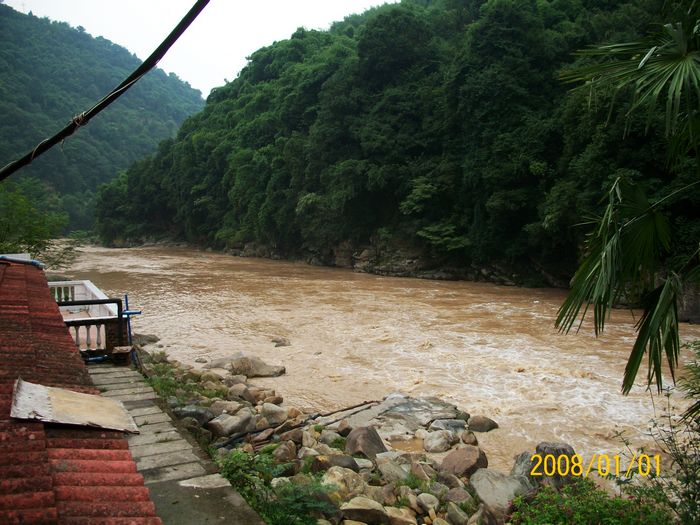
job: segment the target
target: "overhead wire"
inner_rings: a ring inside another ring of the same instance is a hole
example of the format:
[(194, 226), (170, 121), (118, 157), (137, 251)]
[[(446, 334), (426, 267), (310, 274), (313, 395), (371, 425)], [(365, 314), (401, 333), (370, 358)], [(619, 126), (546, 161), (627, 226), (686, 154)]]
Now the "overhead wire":
[(90, 120), (113, 102), (153, 68), (197, 17), (210, 1), (208, 0), (197, 0), (191, 9), (166, 38), (144, 62), (108, 94), (88, 110), (74, 116), (71, 120), (61, 131), (37, 144), (34, 148), (22, 157), (9, 163), (0, 170), (0, 181), (4, 180), (19, 169), (31, 163), (33, 160), (70, 136), (80, 127), (87, 125)]

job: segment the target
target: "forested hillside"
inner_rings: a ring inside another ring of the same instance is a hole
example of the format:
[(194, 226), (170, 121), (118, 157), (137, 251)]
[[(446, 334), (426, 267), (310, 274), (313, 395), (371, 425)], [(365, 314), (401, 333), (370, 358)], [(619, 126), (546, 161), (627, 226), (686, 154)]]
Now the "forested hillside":
[[(334, 264), (362, 263), (377, 271), (421, 273), (425, 269), (460, 268), (468, 278), (483, 274), (518, 282), (563, 282), (571, 275), (586, 228), (577, 226), (596, 212), (609, 185), (620, 174), (647, 187), (651, 195), (697, 177), (692, 169), (671, 171), (666, 163), (662, 116), (623, 121), (631, 97), (621, 97), (609, 115), (610, 96), (599, 92), (597, 100), (560, 82), (559, 73), (575, 62), (574, 52), (594, 43), (627, 41), (652, 30), (662, 19), (663, 0), (404, 0), (401, 4), (383, 6), (337, 23), (328, 32), (299, 29), (292, 37), (256, 51), (237, 79), (212, 92), (203, 111), (185, 121), (176, 138), (162, 142), (157, 153), (137, 162), (100, 192), (99, 231), (107, 243), (156, 236), (180, 238), (203, 245), (232, 249), (255, 243), (258, 252)], [(697, 191), (672, 204), (676, 250), (688, 251), (700, 232)]]
[[(93, 38), (82, 29), (17, 12), (5, 5), (0, 5), (0, 167), (31, 150), (37, 143), (58, 131), (77, 114), (90, 108), (140, 64), (140, 60), (125, 49), (101, 37)], [(94, 196), (100, 184), (110, 180), (136, 160), (154, 152), (160, 140), (173, 136), (184, 119), (204, 107), (201, 94), (175, 76), (156, 69), (142, 79), (126, 94), (63, 144), (39, 158), (12, 179), (30, 176), (42, 181), (44, 193), (56, 193), (62, 198), (54, 203), (58, 211), (67, 210), (69, 217), (68, 229), (91, 227), (94, 215)]]

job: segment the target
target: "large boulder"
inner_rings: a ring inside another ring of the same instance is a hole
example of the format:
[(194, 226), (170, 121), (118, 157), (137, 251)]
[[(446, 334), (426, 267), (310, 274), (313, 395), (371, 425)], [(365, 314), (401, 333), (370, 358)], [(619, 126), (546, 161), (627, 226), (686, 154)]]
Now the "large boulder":
[(394, 452), (379, 453), (375, 458), (378, 470), (380, 471), (385, 482), (389, 483), (403, 481), (408, 478), (410, 465), (405, 468), (399, 463), (399, 459)]
[(461, 477), (468, 476), (480, 468), (486, 468), (488, 465), (488, 461), (484, 452), (478, 447), (466, 445), (462, 448), (456, 449), (450, 452), (443, 460), (440, 467), (440, 471)]
[(526, 493), (529, 489), (527, 482), (521, 477), (510, 476), (491, 469), (481, 468), (471, 475), (469, 482), (479, 499), (500, 515), (503, 516), (507, 513), (514, 498), (519, 495)]
[(476, 432), (487, 432), (494, 429), (498, 428), (498, 424), (494, 421), (486, 416), (480, 415), (476, 415), (470, 417), (468, 421), (468, 426), (469, 430)]
[(461, 435), (466, 429), (466, 422), (462, 419), (440, 419), (432, 422), (429, 427), (429, 431), (443, 430), (447, 430), (451, 431), (457, 435)]
[(415, 516), (415, 512), (406, 507), (396, 508), (398, 507), (387, 507), (385, 508), (388, 518), (389, 525), (417, 525), (417, 521)]
[[(568, 456), (570, 465), (572, 458), (576, 455), (572, 446), (566, 443), (548, 442), (541, 442), (536, 447), (536, 453), (542, 458), (542, 462), (539, 466), (539, 472), (543, 475), (531, 477), (540, 485), (550, 486), (556, 490), (559, 490), (566, 485), (573, 483), (577, 479), (570, 474), (566, 476), (560, 476), (556, 468), (553, 476), (544, 475), (544, 462), (546, 461), (551, 463), (552, 459), (558, 463), (560, 456)], [(529, 470), (535, 465), (533, 461)], [(532, 454), (530, 459), (532, 461)]]
[(203, 426), (215, 417), (215, 414), (209, 409), (195, 405), (186, 405), (188, 406), (175, 408), (173, 410), (173, 414), (180, 419), (188, 417), (195, 419), (199, 425)]
[(383, 525), (388, 522), (388, 517), (384, 506), (373, 500), (363, 496), (359, 496), (342, 505), (340, 509), (345, 519), (357, 521), (369, 525)]
[(242, 409), (234, 415), (222, 414), (209, 421), (206, 425), (206, 428), (211, 431), (214, 436), (221, 437), (248, 431), (253, 429), (254, 425), (250, 428), (253, 421), (253, 413), (248, 409)]
[(336, 493), (332, 495), (333, 499), (337, 499), (339, 501), (343, 501), (363, 494), (366, 485), (363, 479), (359, 474), (352, 470), (338, 466), (333, 466), (323, 475), (322, 482), (325, 485), (331, 485), (336, 487)]
[(286, 370), (284, 366), (278, 365), (270, 365), (264, 362), (260, 358), (253, 356), (243, 356), (231, 360), (228, 367), (232, 375), (244, 375), (249, 378), (256, 377), (276, 377), (284, 374)]
[(456, 434), (449, 430), (437, 430), (429, 433), (424, 438), (423, 443), (423, 447), (426, 452), (435, 453), (444, 452), (450, 449), (452, 445), (459, 441), (459, 437)]
[(261, 415), (268, 421), (271, 426), (275, 426), (279, 425), (283, 423), (287, 420), (288, 416), (288, 411), (283, 408), (271, 403), (263, 403), (261, 411)]
[(345, 452), (350, 455), (361, 454), (370, 459), (374, 459), (377, 454), (388, 451), (383, 441), (373, 426), (361, 427), (353, 429), (347, 437)]
[(215, 416), (221, 415), (222, 413), (226, 413), (232, 415), (238, 412), (243, 406), (242, 404), (236, 401), (216, 400), (210, 405), (209, 409), (213, 414)]

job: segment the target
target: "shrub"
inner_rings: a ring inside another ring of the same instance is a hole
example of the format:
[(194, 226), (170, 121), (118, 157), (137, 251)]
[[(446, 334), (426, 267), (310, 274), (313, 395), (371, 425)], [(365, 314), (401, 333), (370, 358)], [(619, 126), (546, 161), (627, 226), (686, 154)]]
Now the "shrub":
[(590, 525), (594, 524), (617, 525), (666, 525), (673, 520), (666, 509), (653, 503), (642, 500), (610, 495), (598, 488), (592, 480), (583, 478), (557, 492), (550, 487), (544, 487), (533, 496), (516, 498), (511, 519), (512, 525), (538, 525), (542, 524), (563, 525)]
[(328, 488), (321, 484), (317, 478), (309, 477), (307, 483), (286, 483), (273, 488), (270, 483), (272, 479), (282, 474), (288, 465), (277, 465), (269, 454), (249, 454), (241, 450), (233, 450), (226, 456), (217, 460), (222, 476), (228, 479), (250, 505), (265, 521), (268, 525), (315, 525), (319, 516), (335, 513), (336, 509), (327, 498)]

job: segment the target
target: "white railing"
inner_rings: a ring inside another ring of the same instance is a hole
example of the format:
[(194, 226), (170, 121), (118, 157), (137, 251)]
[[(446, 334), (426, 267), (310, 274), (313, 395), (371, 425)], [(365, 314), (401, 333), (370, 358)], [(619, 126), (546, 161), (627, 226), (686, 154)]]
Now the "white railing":
[[(72, 281), (57, 281), (49, 282), (49, 287), (53, 297), (57, 302), (68, 301), (80, 301), (100, 299), (107, 299), (107, 296), (89, 280), (76, 280)], [(64, 316), (73, 319), (108, 317), (113, 317), (117, 315), (117, 307), (113, 304), (77, 306), (61, 306), (60, 309)]]
[[(118, 318), (120, 306), (113, 302), (105, 304), (71, 305), (58, 305), (77, 347), (81, 350), (106, 350), (110, 343), (108, 339), (108, 325), (113, 328), (111, 333), (116, 334), (121, 330), (122, 325)], [(110, 299), (89, 280), (78, 280), (74, 281), (57, 281), (49, 282), (50, 291), (53, 297), (58, 303), (80, 301), (106, 301)]]

